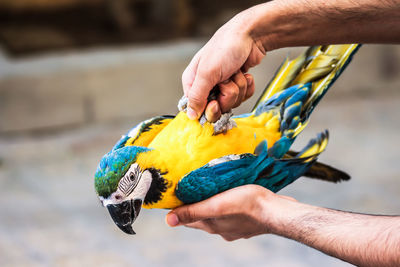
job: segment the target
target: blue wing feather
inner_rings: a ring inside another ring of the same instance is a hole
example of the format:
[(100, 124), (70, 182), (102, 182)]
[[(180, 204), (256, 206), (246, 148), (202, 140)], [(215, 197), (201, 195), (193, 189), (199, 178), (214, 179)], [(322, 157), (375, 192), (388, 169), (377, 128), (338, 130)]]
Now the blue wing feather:
[[(277, 192), (303, 175), (312, 165), (316, 161), (319, 154), (324, 148), (324, 144), (328, 138), (328, 132), (326, 131), (317, 135), (317, 138), (311, 140), (303, 150), (296, 157), (290, 158), (282, 158), (294, 140), (284, 136), (268, 150), (266, 141), (261, 142), (255, 150), (254, 155), (249, 153), (234, 157), (231, 155), (220, 159), (225, 161), (218, 164), (211, 162), (187, 174), (179, 181), (175, 192), (177, 197), (186, 204), (201, 201), (221, 192), (228, 190), (235, 187), (247, 184), (258, 184), (274, 192)], [(311, 155), (305, 157), (307, 151), (316, 151)], [(316, 144), (321, 149), (315, 149)]]
[[(274, 156), (279, 156), (285, 154), (289, 148), (292, 140), (286, 137), (282, 137), (282, 139), (275, 143), (273, 147), (268, 150), (265, 140), (260, 144), (255, 151), (258, 155), (246, 154), (235, 160), (231, 160), (217, 164), (208, 164), (184, 176), (179, 182), (175, 192), (177, 197), (186, 204), (201, 201), (221, 192), (228, 190), (235, 187), (247, 184), (257, 184), (276, 192), (293, 182), (307, 171), (309, 167), (313, 164), (314, 160), (308, 160), (310, 157), (302, 158), (281, 159)], [(309, 145), (315, 144), (311, 142)]]

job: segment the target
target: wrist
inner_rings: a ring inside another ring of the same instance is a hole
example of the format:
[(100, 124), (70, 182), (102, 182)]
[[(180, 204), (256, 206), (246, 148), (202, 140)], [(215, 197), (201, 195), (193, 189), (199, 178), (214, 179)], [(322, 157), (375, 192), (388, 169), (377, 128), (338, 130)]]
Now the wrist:
[(399, 6), (398, 2), (388, 3), (381, 1), (327, 1), (317, 0), (313, 1), (303, 0), (282, 0), (278, 1), (272, 1), (255, 6), (243, 12), (245, 15), (243, 20), (247, 22), (249, 34), (254, 42), (263, 48), (265, 52), (284, 47), (319, 45), (337, 43), (350, 43), (354, 42), (369, 43), (394, 43), (399, 42), (400, 31), (398, 15)]
[(287, 230), (292, 228), (293, 222), (310, 212), (313, 207), (299, 202), (289, 197), (278, 195), (266, 190), (262, 197), (260, 197), (258, 201), (260, 208), (260, 214), (261, 222), (265, 227), (264, 233), (274, 234), (291, 238), (290, 234)]
[(275, 194), (268, 190), (262, 189), (255, 199), (256, 199), (256, 213), (258, 213), (253, 216), (258, 216), (259, 222), (264, 228), (264, 234), (277, 234), (280, 230), (280, 226), (282, 225), (285, 218), (282, 218), (281, 212), (285, 205), (279, 198), (279, 196)]
[(321, 42), (327, 42), (321, 36), (321, 31), (326, 29), (330, 24), (335, 29), (334, 21), (328, 21), (324, 18), (312, 17), (312, 13), (317, 13), (320, 7), (318, 4), (306, 4), (306, 1), (285, 1), (272, 1), (252, 7), (247, 11), (247, 18), (249, 21), (249, 34), (256, 44), (261, 45), (266, 52), (284, 47), (288, 47), (319, 44)]
[(282, 4), (278, 1), (272, 1), (266, 3), (254, 6), (247, 10), (243, 20), (247, 21), (248, 27), (248, 35), (252, 38), (253, 42), (265, 52), (274, 50), (283, 47), (282, 39), (288, 34), (287, 31), (290, 30), (288, 26), (288, 11), (284, 9)]

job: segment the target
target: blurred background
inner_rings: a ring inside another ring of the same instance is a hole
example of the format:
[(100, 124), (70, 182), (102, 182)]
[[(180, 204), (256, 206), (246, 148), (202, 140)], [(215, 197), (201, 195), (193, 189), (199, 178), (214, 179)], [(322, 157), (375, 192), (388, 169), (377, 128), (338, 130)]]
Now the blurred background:
[[(164, 222), (165, 210), (142, 210), (140, 218), (135, 224), (136, 236), (128, 236), (116, 228), (106, 210), (101, 207), (93, 188), (93, 177), (98, 161), (129, 128), (141, 121), (155, 115), (177, 113), (176, 105), (182, 94), (180, 79), (182, 72), (192, 57), (220, 26), (236, 13), (257, 3), (259, 1), (127, 0), (0, 0), (0, 266), (270, 266), (347, 266), (348, 264), (290, 240), (269, 235), (229, 243), (216, 236), (184, 228), (168, 228)], [(380, 45), (364, 45), (313, 115), (309, 126), (294, 144), (299, 148), (318, 132), (328, 128), (331, 135), (329, 147), (320, 159), (350, 173), (353, 180), (337, 185), (303, 178), (280, 192), (309, 204), (350, 211), (379, 214), (400, 214), (400, 166), (398, 162), (398, 132), (400, 128), (400, 46)], [(292, 48), (270, 52), (258, 68), (250, 70), (256, 78), (257, 95), (236, 110), (237, 114), (248, 111), (285, 56), (295, 56), (305, 48)]]

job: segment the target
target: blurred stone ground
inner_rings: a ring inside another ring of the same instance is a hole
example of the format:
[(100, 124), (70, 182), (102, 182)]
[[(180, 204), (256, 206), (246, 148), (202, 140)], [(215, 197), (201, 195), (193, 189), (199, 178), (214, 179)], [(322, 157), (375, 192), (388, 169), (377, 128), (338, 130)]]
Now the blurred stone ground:
[[(139, 47), (110, 50), (94, 50), (51, 55), (11, 61), (4, 56), (0, 61), (0, 266), (244, 266), (347, 266), (348, 264), (292, 241), (274, 236), (265, 236), (229, 243), (216, 236), (184, 228), (171, 229), (164, 224), (165, 210), (143, 210), (139, 219), (135, 224), (136, 236), (127, 236), (115, 227), (105, 209), (100, 206), (93, 189), (93, 175), (99, 160), (122, 134), (133, 125), (152, 115), (176, 113), (175, 105), (181, 94), (180, 74), (201, 43), (184, 41), (150, 47)], [(346, 171), (352, 176), (352, 181), (336, 185), (314, 180), (301, 179), (283, 190), (281, 194), (289, 195), (303, 202), (337, 209), (380, 214), (400, 214), (400, 167), (398, 163), (398, 136), (400, 112), (399, 71), (399, 48), (392, 46), (364, 46), (341, 78), (317, 108), (308, 127), (295, 145), (299, 148), (318, 132), (328, 128), (331, 136), (328, 148), (320, 159)], [(280, 50), (269, 54), (260, 67), (253, 70), (259, 92), (289, 50)], [(256, 96), (235, 112), (247, 111), (256, 100)]]

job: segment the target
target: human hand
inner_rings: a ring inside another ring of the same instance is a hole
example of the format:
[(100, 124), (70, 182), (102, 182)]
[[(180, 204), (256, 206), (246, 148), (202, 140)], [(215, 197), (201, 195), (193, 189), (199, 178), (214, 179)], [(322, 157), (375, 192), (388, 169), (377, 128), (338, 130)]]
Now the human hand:
[(277, 218), (282, 212), (285, 212), (285, 207), (291, 202), (296, 201), (292, 198), (278, 195), (258, 185), (246, 185), (223, 192), (208, 199), (194, 204), (182, 206), (171, 211), (166, 218), (166, 222), (171, 226), (178, 226), (182, 225), (193, 228), (202, 230), (212, 234), (220, 234), (226, 241), (231, 241), (242, 238), (249, 238), (257, 235), (269, 233), (274, 233), (278, 221)]
[(245, 185), (221, 193), (201, 202), (176, 208), (167, 214), (166, 221), (170, 226), (178, 226), (183, 225), (189, 227), (203, 230), (209, 233), (221, 235), (226, 241), (232, 241), (241, 238), (247, 238), (261, 234), (271, 233), (295, 240), (330, 255), (359, 266), (400, 266), (398, 247), (400, 239), (400, 216), (371, 215), (327, 209), (301, 203), (290, 197), (278, 195), (258, 185)]
[(229, 112), (232, 108), (236, 108), (243, 102), (252, 96), (254, 93), (255, 88), (253, 76), (250, 74), (244, 74), (240, 71), (239, 71), (229, 79), (222, 83), (218, 84), (219, 94), (216, 100), (211, 100), (207, 105), (205, 109), (205, 113), (206, 119), (210, 122), (215, 122), (220, 118), (221, 114)]
[[(243, 101), (250, 97), (254, 92), (254, 84), (252, 76), (248, 74), (243, 74), (250, 68), (259, 64), (265, 55), (265, 51), (261, 43), (254, 41), (250, 34), (250, 29), (248, 21), (249, 10), (240, 13), (220, 28), (201, 50), (194, 57), (183, 73), (182, 80), (184, 94), (189, 98), (187, 114), (192, 119), (199, 118), (205, 109), (209, 119), (215, 120), (219, 118), (221, 112), (224, 113), (237, 106)], [(207, 98), (212, 88), (217, 85), (221, 88), (221, 96), (215, 101), (211, 101), (207, 106)]]

